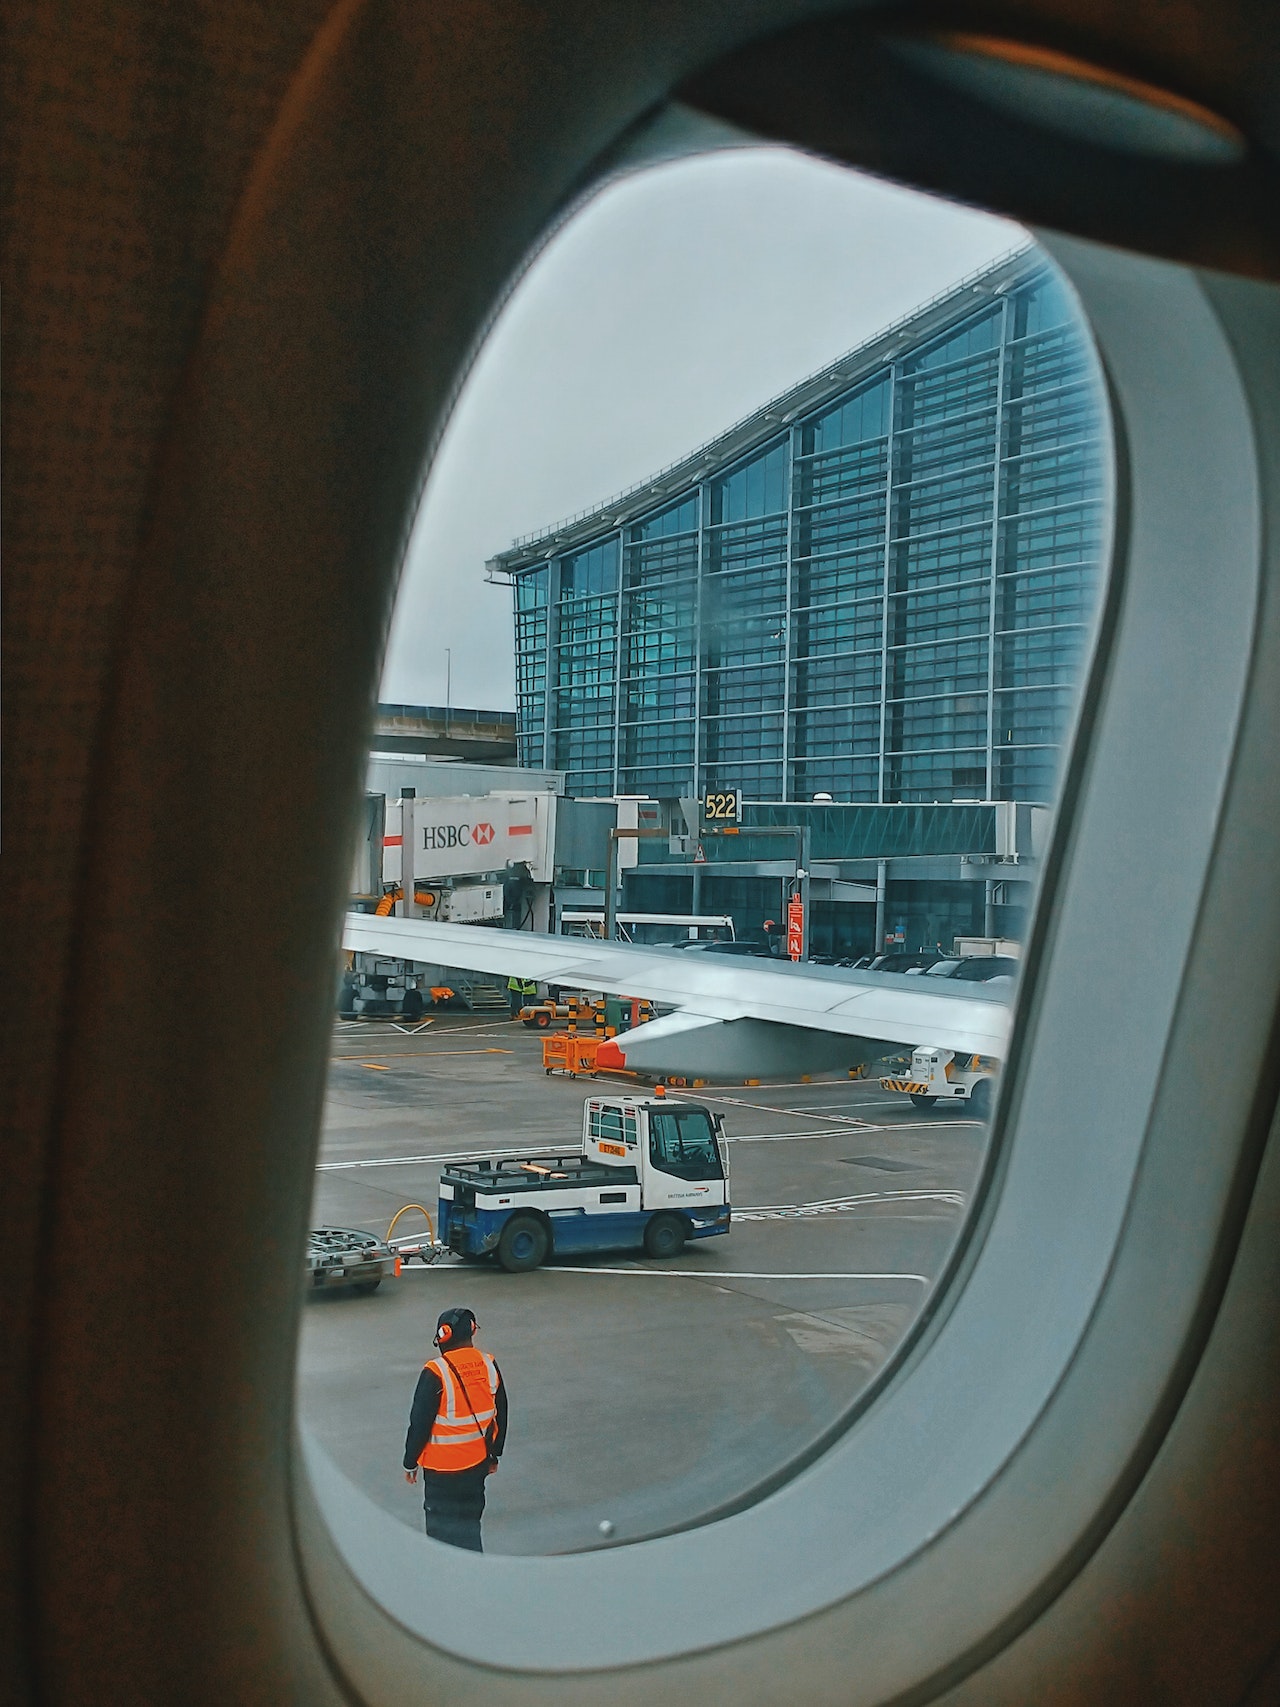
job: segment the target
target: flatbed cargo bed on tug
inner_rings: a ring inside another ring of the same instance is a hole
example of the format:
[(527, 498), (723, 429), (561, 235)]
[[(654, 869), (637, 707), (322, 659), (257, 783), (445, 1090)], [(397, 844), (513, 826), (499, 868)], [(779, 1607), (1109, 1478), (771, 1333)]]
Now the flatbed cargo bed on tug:
[(441, 1172), (441, 1183), (447, 1182), (458, 1191), (500, 1192), (561, 1190), (573, 1186), (637, 1184), (638, 1176), (635, 1166), (611, 1166), (586, 1158), (578, 1149), (566, 1153), (535, 1156), (498, 1157), (478, 1163), (449, 1165)]

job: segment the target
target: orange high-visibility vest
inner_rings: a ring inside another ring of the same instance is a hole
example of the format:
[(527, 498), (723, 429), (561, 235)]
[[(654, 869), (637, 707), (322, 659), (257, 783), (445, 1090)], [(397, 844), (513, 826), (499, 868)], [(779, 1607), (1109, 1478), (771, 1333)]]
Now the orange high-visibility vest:
[(441, 1402), (428, 1440), (417, 1461), (422, 1468), (434, 1471), (454, 1472), (473, 1467), (487, 1460), (489, 1449), (488, 1435), (496, 1422), (497, 1369), (492, 1356), (473, 1347), (462, 1347), (448, 1355), (430, 1359), (424, 1367), (433, 1370), (441, 1384)]

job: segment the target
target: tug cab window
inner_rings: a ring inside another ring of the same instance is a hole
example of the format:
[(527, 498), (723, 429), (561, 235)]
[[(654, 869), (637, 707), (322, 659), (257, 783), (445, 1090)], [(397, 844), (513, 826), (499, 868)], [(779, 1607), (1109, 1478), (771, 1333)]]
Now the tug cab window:
[(650, 1118), (650, 1158), (653, 1165), (663, 1171), (688, 1180), (720, 1179), (723, 1175), (713, 1130), (705, 1110), (697, 1109), (653, 1113)]

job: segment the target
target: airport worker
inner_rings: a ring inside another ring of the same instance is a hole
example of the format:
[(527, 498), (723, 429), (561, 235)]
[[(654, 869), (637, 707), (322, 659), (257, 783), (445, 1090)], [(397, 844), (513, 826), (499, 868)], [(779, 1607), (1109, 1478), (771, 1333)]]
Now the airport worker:
[(423, 1366), (413, 1397), (403, 1459), (406, 1482), (416, 1483), (421, 1469), (424, 1494), (425, 1524), (428, 1536), (457, 1547), (482, 1552), (481, 1529), (487, 1478), (495, 1472), (506, 1442), (508, 1397), (494, 1357), (473, 1345), (477, 1322), (469, 1308), (455, 1307), (440, 1313), (434, 1342), (439, 1352)]
[(538, 985), (533, 981), (512, 976), (508, 978), (507, 984), (511, 1020), (518, 1018), (522, 1009), (536, 993)]

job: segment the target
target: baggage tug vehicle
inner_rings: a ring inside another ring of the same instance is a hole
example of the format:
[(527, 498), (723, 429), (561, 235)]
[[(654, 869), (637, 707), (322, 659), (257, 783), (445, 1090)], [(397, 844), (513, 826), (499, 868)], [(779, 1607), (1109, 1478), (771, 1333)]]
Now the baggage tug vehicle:
[(676, 1257), (688, 1240), (729, 1233), (731, 1217), (727, 1156), (721, 1119), (702, 1106), (656, 1095), (589, 1098), (584, 1107), (581, 1149), (535, 1157), (500, 1157), (445, 1168), (439, 1181), (439, 1243), (466, 1259), (492, 1256), (511, 1273), (535, 1269), (550, 1256), (637, 1248), (654, 1258)]

